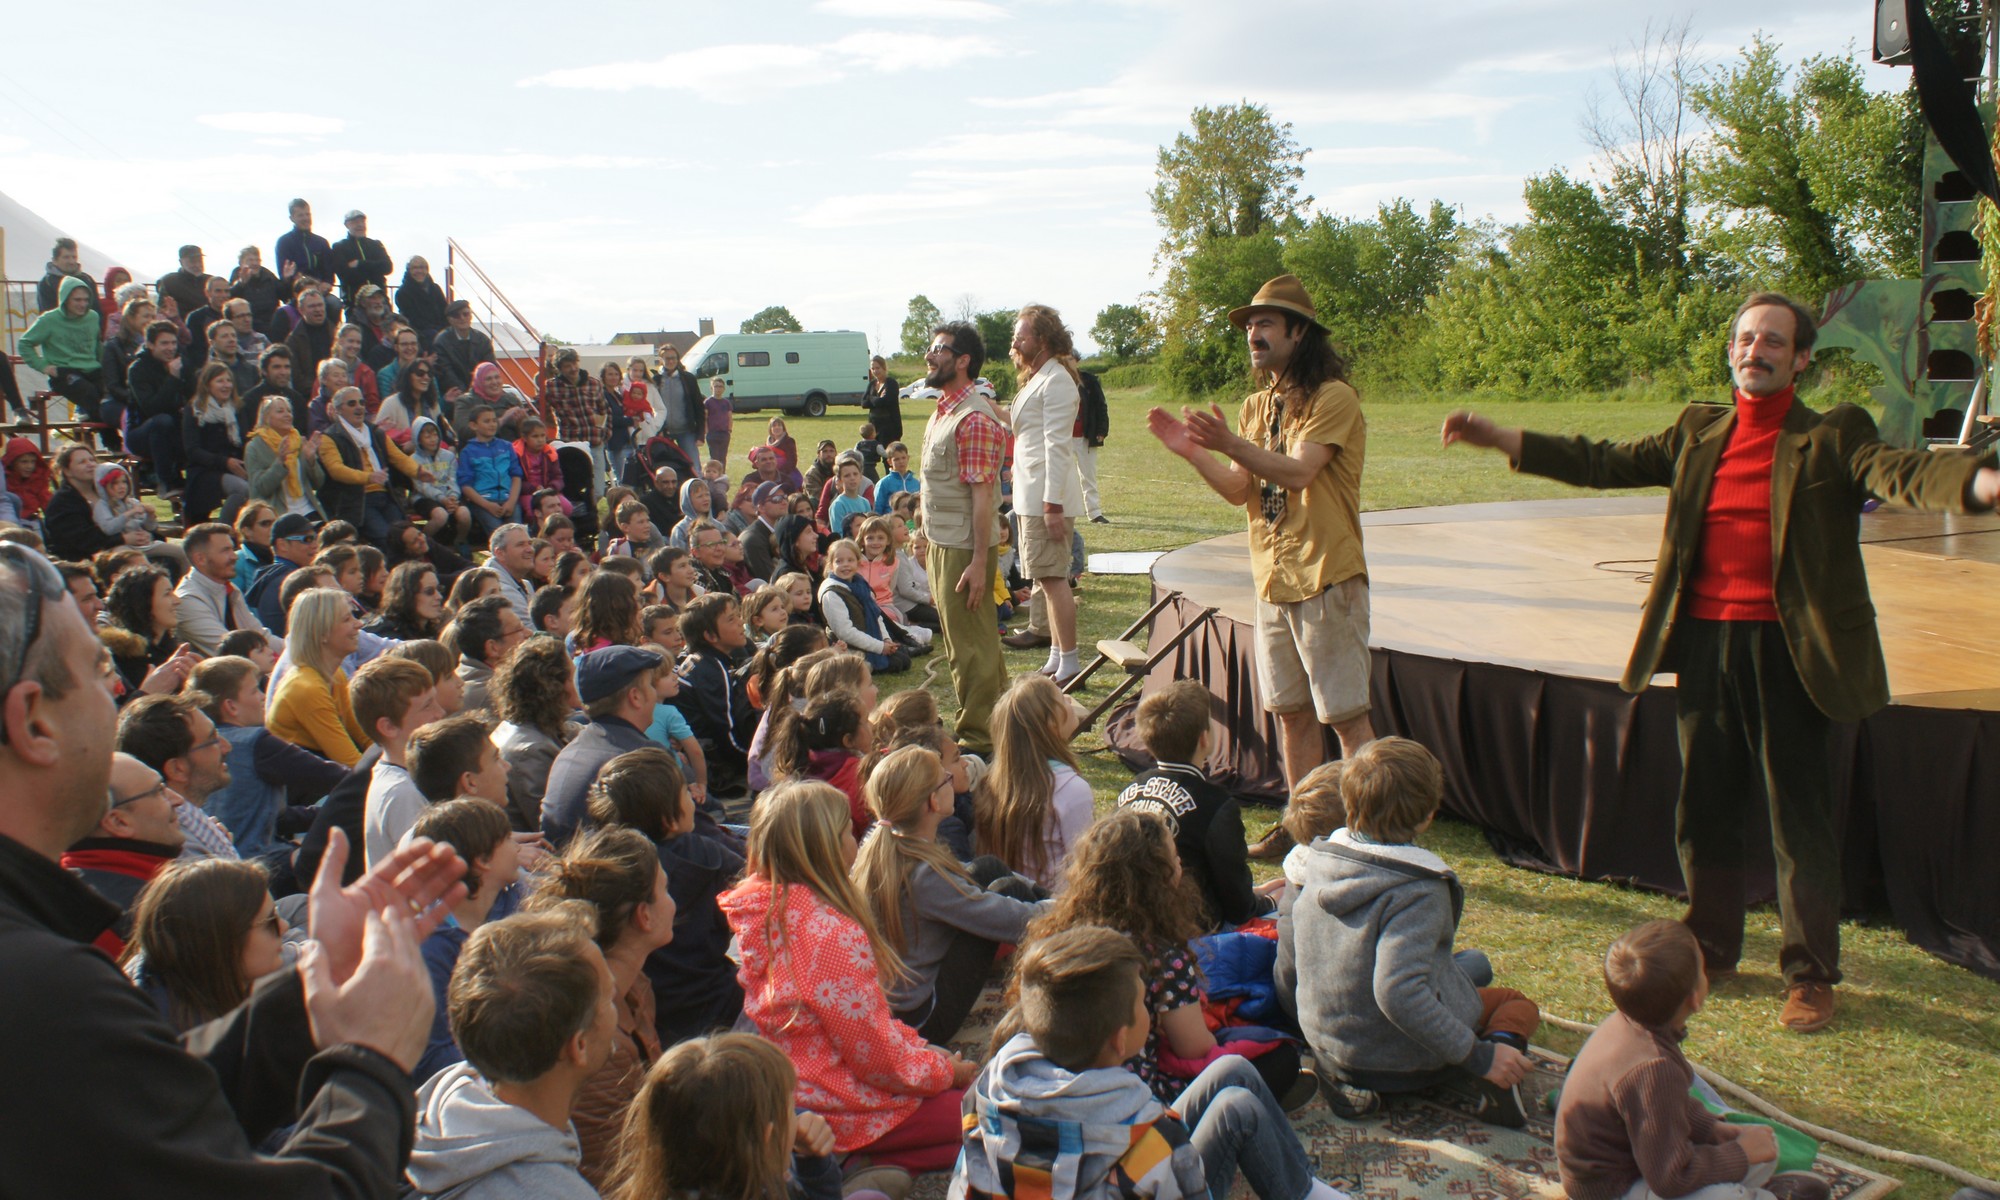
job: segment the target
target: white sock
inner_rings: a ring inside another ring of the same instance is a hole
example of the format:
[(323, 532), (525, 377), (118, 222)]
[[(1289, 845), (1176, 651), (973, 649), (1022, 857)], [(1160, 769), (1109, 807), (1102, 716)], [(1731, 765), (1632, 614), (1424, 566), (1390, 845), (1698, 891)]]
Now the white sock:
[(1044, 670), (1053, 671), (1059, 668), (1061, 660), (1061, 653), (1051, 642)]
[(1315, 1177), (1312, 1182), (1312, 1186), (1304, 1200), (1349, 1200), (1347, 1195)]
[(1058, 656), (1057, 673), (1062, 676), (1070, 676), (1080, 672), (1080, 651), (1076, 649), (1061, 652)]

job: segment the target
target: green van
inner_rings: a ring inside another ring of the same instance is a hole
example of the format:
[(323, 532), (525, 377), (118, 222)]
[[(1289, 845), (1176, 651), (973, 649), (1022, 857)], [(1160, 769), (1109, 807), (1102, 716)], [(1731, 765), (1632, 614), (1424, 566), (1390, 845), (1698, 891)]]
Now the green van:
[(735, 412), (773, 408), (815, 417), (823, 416), (830, 404), (862, 404), (870, 358), (865, 335), (857, 331), (793, 333), (711, 334), (700, 338), (682, 358), (699, 380), (703, 397), (709, 395), (711, 377), (723, 378)]

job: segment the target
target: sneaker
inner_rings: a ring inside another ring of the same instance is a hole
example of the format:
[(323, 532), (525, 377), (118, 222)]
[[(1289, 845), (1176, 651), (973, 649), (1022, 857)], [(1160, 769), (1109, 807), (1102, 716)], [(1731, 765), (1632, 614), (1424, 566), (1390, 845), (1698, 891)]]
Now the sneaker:
[(1282, 1109), (1288, 1114), (1293, 1114), (1307, 1105), (1318, 1092), (1318, 1078), (1309, 1068), (1303, 1068), (1290, 1087), (1277, 1097)]
[(1513, 1129), (1524, 1128), (1528, 1118), (1517, 1086), (1500, 1087), (1482, 1078), (1472, 1078), (1467, 1089), (1469, 1114), (1485, 1122)]
[(1829, 1183), (1809, 1171), (1778, 1173), (1765, 1183), (1763, 1188), (1779, 1200), (1828, 1200), (1831, 1191)]
[(890, 1200), (906, 1200), (913, 1186), (913, 1177), (907, 1169), (893, 1166), (864, 1166), (844, 1174), (842, 1186), (843, 1197), (853, 1196), (861, 1192), (873, 1192), (885, 1196)]
[(1319, 1093), (1324, 1097), (1330, 1109), (1339, 1117), (1349, 1120), (1365, 1118), (1381, 1111), (1384, 1106), (1384, 1100), (1380, 1093), (1347, 1085), (1328, 1079), (1317, 1080)]
[(1091, 522), (1095, 524), (1107, 524), (1111, 523), (1108, 517), (1100, 513), (1090, 518)]
[(1832, 986), (1824, 983), (1804, 981), (1789, 985), (1785, 990), (1786, 1001), (1780, 1017), (1781, 1026), (1793, 1032), (1808, 1033), (1822, 1030), (1832, 1023), (1834, 1014), (1834, 996)]

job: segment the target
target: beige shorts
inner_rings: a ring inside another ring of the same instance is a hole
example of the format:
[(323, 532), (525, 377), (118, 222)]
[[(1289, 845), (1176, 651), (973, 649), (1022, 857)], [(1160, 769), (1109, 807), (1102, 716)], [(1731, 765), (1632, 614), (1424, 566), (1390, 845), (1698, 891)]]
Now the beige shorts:
[(1024, 579), (1068, 578), (1073, 572), (1072, 542), (1067, 535), (1059, 541), (1049, 537), (1045, 516), (1024, 514), (1020, 516), (1021, 549), (1021, 572)]
[(1266, 711), (1283, 714), (1313, 708), (1321, 722), (1329, 725), (1353, 719), (1369, 711), (1371, 663), (1368, 647), (1370, 627), (1369, 591), (1365, 577), (1355, 576), (1303, 601), (1277, 605), (1258, 599), (1256, 675)]

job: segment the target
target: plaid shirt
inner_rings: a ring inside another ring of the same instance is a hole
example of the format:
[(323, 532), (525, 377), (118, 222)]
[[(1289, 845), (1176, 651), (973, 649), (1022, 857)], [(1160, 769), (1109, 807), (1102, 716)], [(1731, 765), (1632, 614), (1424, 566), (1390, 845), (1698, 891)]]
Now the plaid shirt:
[[(973, 413), (957, 425), (955, 437), (960, 480), (968, 485), (992, 482), (999, 476), (1008, 448), (1007, 433), (997, 421), (983, 413)], [(969, 384), (957, 391), (941, 397), (935, 413), (941, 420), (953, 414), (973, 392), (974, 384)]]
[(542, 388), (541, 401), (547, 417), (555, 423), (555, 440), (586, 442), (594, 447), (605, 442), (608, 420), (608, 412), (600, 383), (586, 371), (579, 371), (576, 384), (566, 383), (559, 372), (547, 379)]

